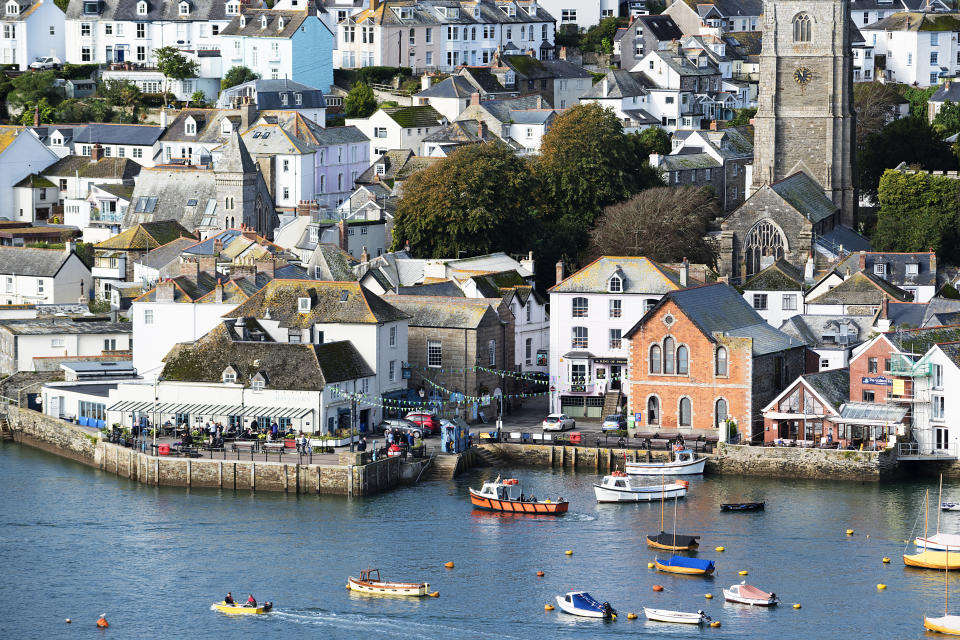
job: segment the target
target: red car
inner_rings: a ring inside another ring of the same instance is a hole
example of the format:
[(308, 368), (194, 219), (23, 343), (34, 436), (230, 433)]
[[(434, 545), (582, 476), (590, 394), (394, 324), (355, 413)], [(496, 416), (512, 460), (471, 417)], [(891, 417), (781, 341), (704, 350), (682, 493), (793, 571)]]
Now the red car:
[(438, 418), (431, 413), (421, 412), (410, 412), (404, 418), (420, 426), (431, 435), (437, 432), (440, 428), (440, 422)]

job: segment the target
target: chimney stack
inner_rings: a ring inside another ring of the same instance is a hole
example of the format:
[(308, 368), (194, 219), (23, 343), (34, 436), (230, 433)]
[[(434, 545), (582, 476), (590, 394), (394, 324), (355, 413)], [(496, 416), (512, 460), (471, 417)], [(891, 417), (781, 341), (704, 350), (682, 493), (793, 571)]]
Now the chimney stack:
[(203, 255), (196, 258), (198, 268), (198, 272), (208, 273), (215, 276), (216, 270), (216, 255)]
[(161, 108), (160, 117), (160, 127), (167, 128), (168, 124), (168, 116), (167, 111), (165, 106)]
[(339, 246), (344, 252), (348, 252), (348, 233), (346, 221), (343, 219), (341, 219), (338, 224), (339, 230)]
[(103, 156), (103, 148), (99, 143), (95, 143), (91, 149), (91, 153), (90, 158), (91, 162), (98, 162)]
[(182, 259), (180, 266), (180, 275), (189, 276), (195, 278), (199, 276), (200, 269), (199, 266), (199, 261), (192, 259)]
[(405, 243), (404, 247), (404, 251), (408, 253), (411, 251), (411, 248), (409, 240), (406, 240)]
[(533, 251), (529, 251), (527, 257), (520, 260), (520, 265), (532, 274), (535, 273), (535, 263), (533, 255)]
[(156, 287), (155, 302), (174, 302), (174, 282), (169, 278), (158, 283)]
[(245, 97), (244, 101), (239, 107), (241, 123), (240, 126), (240, 133), (244, 132), (252, 125), (256, 118), (258, 112), (257, 107), (249, 97)]
[(860, 250), (859, 261), (859, 269), (862, 270), (866, 268), (865, 259), (865, 251)]
[(567, 60), (567, 47), (563, 45), (560, 49), (559, 54), (559, 59), (563, 60)]
[(686, 257), (684, 257), (682, 263), (681, 268), (679, 274), (680, 286), (684, 288), (688, 286), (689, 278), (689, 263)]
[(275, 258), (264, 258), (255, 262), (256, 272), (260, 274), (264, 274), (268, 276), (272, 279), (275, 277), (276, 262)]
[(470, 101), (470, 105), (479, 105), (480, 103), (480, 93), (478, 92), (474, 92), (471, 94)]
[(72, 240), (69, 240), (64, 243), (65, 246), (64, 251), (66, 256), (75, 251), (76, 245)]
[(541, 95), (537, 95), (536, 108), (538, 109), (543, 109), (543, 99)]
[(559, 284), (564, 278), (564, 265), (562, 260), (559, 260), (556, 264), (556, 284)]
[(248, 225), (241, 225), (242, 233), (242, 237), (243, 237), (252, 241), (257, 241), (257, 234), (256, 230)]
[(812, 254), (813, 253), (809, 254), (805, 264), (804, 271), (804, 282), (807, 284), (812, 284), (814, 281), (815, 272), (815, 268), (814, 259)]
[(38, 105), (36, 106), (35, 106), (33, 127), (39, 127), (40, 123), (39, 114), (39, 105)]
[(366, 246), (363, 246), (360, 260), (362, 264), (363, 263), (367, 263), (369, 260), (369, 254), (368, 254)]
[(483, 120), (478, 118), (477, 123), (477, 132), (478, 138), (482, 141), (485, 137), (485, 124)]
[(433, 79), (431, 75), (426, 72), (421, 78), (421, 90), (426, 90), (430, 88), (432, 84)]
[(218, 278), (217, 284), (215, 290), (215, 303), (219, 304), (223, 303), (223, 286), (220, 278)]

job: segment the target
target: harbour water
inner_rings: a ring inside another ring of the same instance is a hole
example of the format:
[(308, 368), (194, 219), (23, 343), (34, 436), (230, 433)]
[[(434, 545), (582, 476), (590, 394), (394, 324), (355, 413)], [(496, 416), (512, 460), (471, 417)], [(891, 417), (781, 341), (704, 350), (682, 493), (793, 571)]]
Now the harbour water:
[[(592, 493), (593, 474), (531, 469), (478, 469), (448, 481), (433, 481), (364, 499), (153, 487), (139, 484), (23, 446), (0, 444), (0, 638), (90, 638), (98, 614), (107, 612), (109, 638), (543, 638), (662, 637), (677, 638), (923, 638), (922, 614), (943, 615), (944, 574), (903, 567), (904, 540), (924, 527), (918, 511), (928, 486), (936, 503), (935, 483), (914, 482), (881, 484), (723, 477), (692, 479), (690, 496), (678, 503), (679, 532), (702, 535), (701, 557), (716, 560), (719, 575), (709, 578), (663, 575), (646, 568), (656, 553), (645, 546), (644, 536), (657, 530), (660, 505), (596, 505)], [(570, 499), (570, 513), (562, 518), (493, 515), (471, 511), (466, 489), (498, 474), (520, 478), (528, 494)], [(415, 600), (354, 596), (344, 588), (346, 577), (368, 566), (381, 568), (385, 578), (428, 580), (441, 597)], [(556, 594), (581, 589), (610, 602), (622, 615), (610, 624), (543, 610)], [(785, 604), (770, 610), (724, 604), (720, 588), (740, 581), (739, 570), (747, 570), (749, 583), (777, 593)], [(701, 629), (643, 621), (641, 606), (707, 612), (723, 626)], [(209, 610), (227, 591), (276, 603), (272, 615), (235, 619)], [(720, 513), (719, 502), (766, 500), (766, 512)], [(960, 533), (960, 513), (942, 513), (941, 530)], [(944, 484), (944, 500), (960, 500), (960, 485)], [(960, 574), (949, 580), (960, 613)], [(673, 510), (668, 504), (666, 529), (672, 530)], [(638, 620), (625, 619), (630, 611), (642, 614)], [(930, 508), (931, 531), (938, 514)]]

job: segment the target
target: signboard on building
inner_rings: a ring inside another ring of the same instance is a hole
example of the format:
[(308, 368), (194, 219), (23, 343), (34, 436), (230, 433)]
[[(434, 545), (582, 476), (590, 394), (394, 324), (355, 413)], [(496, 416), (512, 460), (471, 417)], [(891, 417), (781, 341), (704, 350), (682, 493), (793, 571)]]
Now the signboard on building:
[(862, 377), (862, 384), (871, 385), (890, 386), (894, 385), (892, 379), (881, 376), (877, 377)]
[(634, 416), (634, 420), (635, 424), (642, 424), (642, 412), (636, 412)]

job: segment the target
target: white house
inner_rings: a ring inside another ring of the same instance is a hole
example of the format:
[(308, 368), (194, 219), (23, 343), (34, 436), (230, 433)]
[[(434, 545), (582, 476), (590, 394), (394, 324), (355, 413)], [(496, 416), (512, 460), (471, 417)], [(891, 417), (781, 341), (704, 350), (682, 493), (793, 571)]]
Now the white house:
[(779, 260), (752, 276), (743, 286), (743, 297), (766, 322), (776, 328), (795, 315), (804, 313), (804, 277), (802, 272), (785, 260)]
[(960, 413), (960, 396), (952, 392), (960, 386), (960, 342), (947, 342), (933, 345), (913, 368), (914, 394), (912, 407), (913, 435), (919, 446), (919, 453), (947, 456), (955, 458), (960, 457), (960, 425), (956, 422)]
[(620, 16), (621, 3), (614, 0), (601, 0), (597, 2), (591, 2), (583, 0), (542, 0), (538, 3), (557, 20), (557, 30), (562, 31), (570, 30), (579, 31), (584, 31), (599, 23), (601, 19)]
[(23, 127), (0, 126), (0, 217), (14, 219), (14, 186), (28, 176), (39, 172), (56, 161), (58, 157), (43, 144), (35, 134)]
[(913, 302), (926, 303), (935, 296), (937, 287), (937, 257), (934, 251), (912, 253), (859, 251), (852, 253), (840, 263), (835, 270), (840, 272), (865, 270), (882, 280), (911, 294)]
[(954, 76), (960, 69), (957, 38), (960, 33), (960, 13), (935, 13), (915, 11), (903, 11), (889, 16), (875, 23), (861, 28), (866, 44), (873, 47), (876, 56), (885, 56), (884, 81), (926, 87), (938, 84), (941, 78)]
[(549, 290), (551, 316), (549, 369), (551, 385), (558, 390), (550, 395), (550, 410), (564, 412), (576, 416), (599, 416), (607, 392), (620, 393), (627, 374), (628, 342), (622, 338), (666, 293), (688, 286), (688, 270), (683, 268), (678, 273), (644, 257), (601, 257), (566, 278), (562, 277), (562, 266), (558, 265), (557, 284)]
[(92, 282), (91, 271), (75, 252), (72, 243), (67, 243), (66, 250), (13, 247), (0, 247), (0, 299), (5, 305), (71, 303), (89, 299)]
[(61, 61), (65, 60), (64, 14), (52, 0), (6, 0), (1, 18), (3, 32), (0, 41), (0, 64), (12, 64), (25, 71), (31, 63), (39, 57), (54, 57)]
[(260, 78), (222, 90), (216, 104), (218, 109), (236, 109), (247, 103), (252, 104), (259, 112), (280, 110), (286, 112), (296, 113), (324, 128), (326, 119), (326, 104), (324, 95), (322, 90), (285, 78), (274, 80)]
[(516, 341), (514, 353), (517, 370), (528, 372), (549, 373), (549, 346), (550, 320), (546, 300), (531, 286), (526, 287), (515, 287), (507, 294), (502, 297), (514, 316)]
[(622, 122), (626, 133), (632, 133), (647, 128), (660, 125), (660, 118), (649, 111), (654, 106), (648, 89), (652, 86), (642, 73), (623, 70), (610, 70), (600, 81), (596, 83), (580, 97), (580, 103), (595, 103), (612, 110)]
[(0, 321), (0, 373), (9, 375), (19, 371), (31, 371), (40, 370), (35, 359), (84, 356), (102, 356), (104, 352), (127, 351), (131, 349), (131, 330), (130, 323), (88, 318), (49, 317), (45, 318)]
[(408, 149), (418, 154), (424, 137), (446, 125), (448, 120), (428, 104), (420, 106), (381, 108), (367, 118), (347, 118), (344, 125), (355, 127), (371, 140), (368, 166), (389, 150)]

